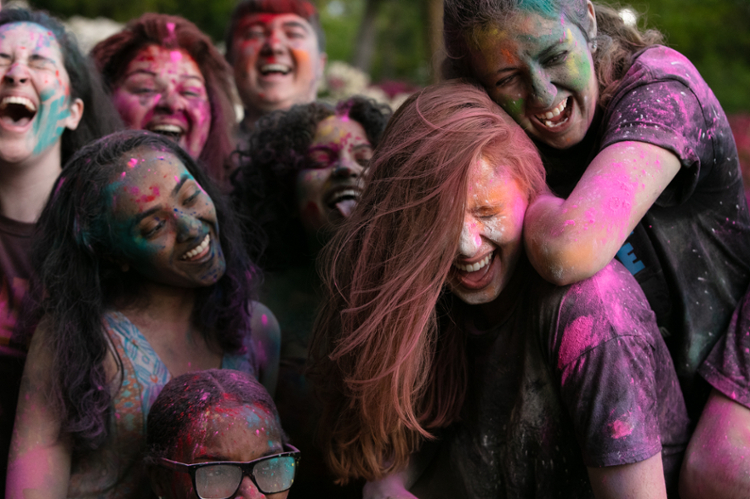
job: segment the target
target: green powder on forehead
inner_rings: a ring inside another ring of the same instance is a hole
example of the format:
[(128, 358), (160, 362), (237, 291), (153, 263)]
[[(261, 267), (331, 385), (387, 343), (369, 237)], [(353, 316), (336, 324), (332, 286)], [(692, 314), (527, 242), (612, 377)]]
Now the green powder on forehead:
[(519, 8), (528, 12), (536, 13), (547, 18), (556, 18), (559, 14), (559, 4), (550, 0), (519, 0)]

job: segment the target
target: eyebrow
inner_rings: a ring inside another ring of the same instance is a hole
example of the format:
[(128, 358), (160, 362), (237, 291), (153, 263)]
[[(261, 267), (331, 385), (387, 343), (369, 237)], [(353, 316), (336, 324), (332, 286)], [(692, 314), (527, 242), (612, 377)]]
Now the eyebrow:
[(304, 31), (309, 32), (309, 31), (308, 27), (304, 24), (297, 21), (287, 21), (282, 24), (282, 27), (287, 28), (294, 27), (298, 27), (303, 29)]
[(136, 226), (144, 219), (154, 214), (162, 208), (161, 205), (152, 208), (146, 211), (135, 216), (133, 225)]
[(182, 175), (179, 181), (175, 187), (173, 188), (172, 193), (173, 196), (178, 194), (180, 190), (185, 183), (187, 181), (191, 179), (192, 177), (186, 173)]

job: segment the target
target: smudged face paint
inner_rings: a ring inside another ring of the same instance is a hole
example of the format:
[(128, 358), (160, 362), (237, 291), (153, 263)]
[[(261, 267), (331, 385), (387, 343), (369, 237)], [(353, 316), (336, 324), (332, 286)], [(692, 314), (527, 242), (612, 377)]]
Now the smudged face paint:
[(470, 167), (464, 221), (457, 253), (448, 277), (448, 284), (451, 291), (467, 304), (476, 305), (492, 302), (498, 297), (508, 282), (518, 262), (523, 248), (522, 235), (523, 221), (528, 202), (528, 195), (521, 190), (516, 180), (507, 175), (502, 166), (496, 167), (483, 157)]
[(108, 187), (110, 197), (109, 216), (114, 248), (118, 250), (120, 259), (148, 280), (170, 286), (192, 288), (213, 285), (224, 273), (226, 265), (218, 236), (219, 230), (214, 203), (180, 161), (170, 153), (143, 148), (129, 152), (124, 162), (124, 169), (114, 176)]
[(302, 170), (298, 173), (296, 182), (297, 204), (302, 222), (308, 235), (314, 236), (321, 230), (332, 232), (339, 223), (351, 213), (359, 199), (362, 187), (362, 174), (372, 156), (373, 149), (362, 126), (347, 116), (331, 116), (320, 122), (317, 127), (315, 136), (308, 152), (308, 163), (310, 167)]
[(238, 24), (233, 39), (233, 67), (236, 85), (241, 99), (247, 108), (265, 113), (275, 110), (286, 109), (295, 104), (313, 102), (316, 97), (318, 84), (322, 76), (325, 63), (325, 54), (320, 54), (317, 37), (313, 28), (305, 19), (295, 14), (267, 14), (257, 13), (245, 16)]
[(143, 129), (162, 134), (174, 140), (194, 158), (199, 157), (207, 140), (211, 125), (211, 109), (204, 78), (198, 66), (191, 56), (183, 50), (174, 50), (154, 45), (150, 45), (140, 50), (130, 62), (122, 78), (114, 88), (113, 101), (126, 126), (132, 129)]
[[(184, 437), (180, 439), (173, 455), (165, 456), (170, 459), (188, 464), (221, 461), (232, 461), (247, 462), (266, 456), (283, 452), (281, 427), (277, 419), (264, 408), (258, 405), (246, 404), (238, 407), (236, 403), (226, 402), (212, 407), (202, 414), (186, 429)], [(171, 498), (196, 498), (189, 474), (172, 471), (169, 483), (165, 484)], [(244, 477), (236, 497), (255, 499), (262, 497), (281, 499), (287, 498), (289, 491), (263, 496), (248, 477)]]
[[(555, 18), (543, 17), (535, 13), (518, 12), (500, 27), (494, 24), (475, 30), (469, 39), (471, 62), (474, 73), (493, 100), (506, 110), (524, 129), (531, 136), (555, 148), (563, 149), (573, 146), (583, 140), (595, 114), (598, 91), (593, 59), (584, 35), (579, 28), (560, 14)], [(593, 6), (590, 15), (593, 23)], [(595, 29), (588, 35), (595, 36)]]
[[(38, 24), (25, 22), (0, 25), (0, 160), (10, 163), (19, 163), (28, 159), (34, 159), (49, 152), (53, 146), (59, 146), (62, 133), (66, 128), (75, 130), (81, 115), (82, 106), (77, 108), (71, 112), (70, 83), (60, 47), (53, 33)], [(83, 105), (77, 98), (78, 107)]]

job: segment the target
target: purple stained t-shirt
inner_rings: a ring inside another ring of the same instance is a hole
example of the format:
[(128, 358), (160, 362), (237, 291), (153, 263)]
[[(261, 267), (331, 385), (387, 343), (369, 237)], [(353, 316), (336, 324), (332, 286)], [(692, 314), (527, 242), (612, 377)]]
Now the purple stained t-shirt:
[(673, 491), (688, 436), (688, 418), (671, 359), (640, 288), (623, 266), (614, 261), (593, 277), (570, 286), (556, 287), (542, 280), (524, 259), (507, 287), (512, 303), (504, 317), (488, 329), (480, 330), (466, 319), (469, 385), (460, 421), (441, 431), (437, 455), (411, 490), (420, 499), (465, 497), (478, 498), (502, 498), (593, 497), (586, 467), (612, 466), (642, 461), (661, 452), (667, 485)]
[(733, 314), (729, 327), (725, 336), (721, 338), (699, 370), (700, 374), (716, 389), (723, 394), (750, 409), (750, 288)]
[(690, 61), (674, 50), (661, 46), (654, 46), (636, 54), (632, 64), (606, 108), (600, 110), (585, 140), (569, 150), (555, 150), (540, 144), (550, 185), (559, 195), (567, 196), (597, 153), (607, 146), (624, 141), (646, 142), (671, 151), (679, 158), (682, 168), (636, 227), (617, 256), (636, 278), (656, 315), (672, 357), (691, 417), (697, 422), (710, 388), (697, 374), (698, 369), (728, 325), (733, 311), (750, 283), (750, 223), (736, 148), (726, 116), (712, 92)]

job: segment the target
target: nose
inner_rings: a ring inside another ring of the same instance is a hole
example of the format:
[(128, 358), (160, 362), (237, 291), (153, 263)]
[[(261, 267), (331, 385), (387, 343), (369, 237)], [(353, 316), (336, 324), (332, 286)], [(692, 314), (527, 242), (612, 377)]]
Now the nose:
[(351, 158), (342, 158), (334, 167), (332, 174), (333, 178), (339, 179), (358, 178), (363, 172), (364, 168)]
[(276, 29), (272, 29), (268, 31), (267, 35), (264, 40), (261, 50), (265, 55), (281, 52), (283, 46), (282, 41), (280, 30)]
[(267, 497), (260, 492), (249, 477), (245, 476), (242, 481), (239, 489), (234, 498), (253, 499), (261, 499)]
[(530, 73), (530, 79), (532, 95), (531, 94), (532, 100), (538, 107), (545, 108), (550, 107), (554, 102), (556, 96), (557, 90), (556, 86), (551, 81), (544, 71), (540, 68), (533, 68)]
[(17, 62), (12, 64), (4, 76), (4, 80), (11, 84), (17, 85), (27, 83), (29, 80), (29, 75), (28, 68), (23, 64)]
[(169, 85), (161, 91), (159, 100), (156, 105), (156, 109), (172, 113), (176, 111), (184, 110), (184, 100), (177, 90), (173, 85)]
[(192, 214), (178, 210), (177, 209), (174, 214), (177, 227), (177, 241), (181, 243), (186, 242), (197, 237), (201, 234), (202, 222)]
[(474, 219), (467, 217), (464, 221), (460, 237), (458, 250), (460, 255), (465, 257), (470, 258), (476, 255), (482, 245), (481, 228), (478, 223)]

